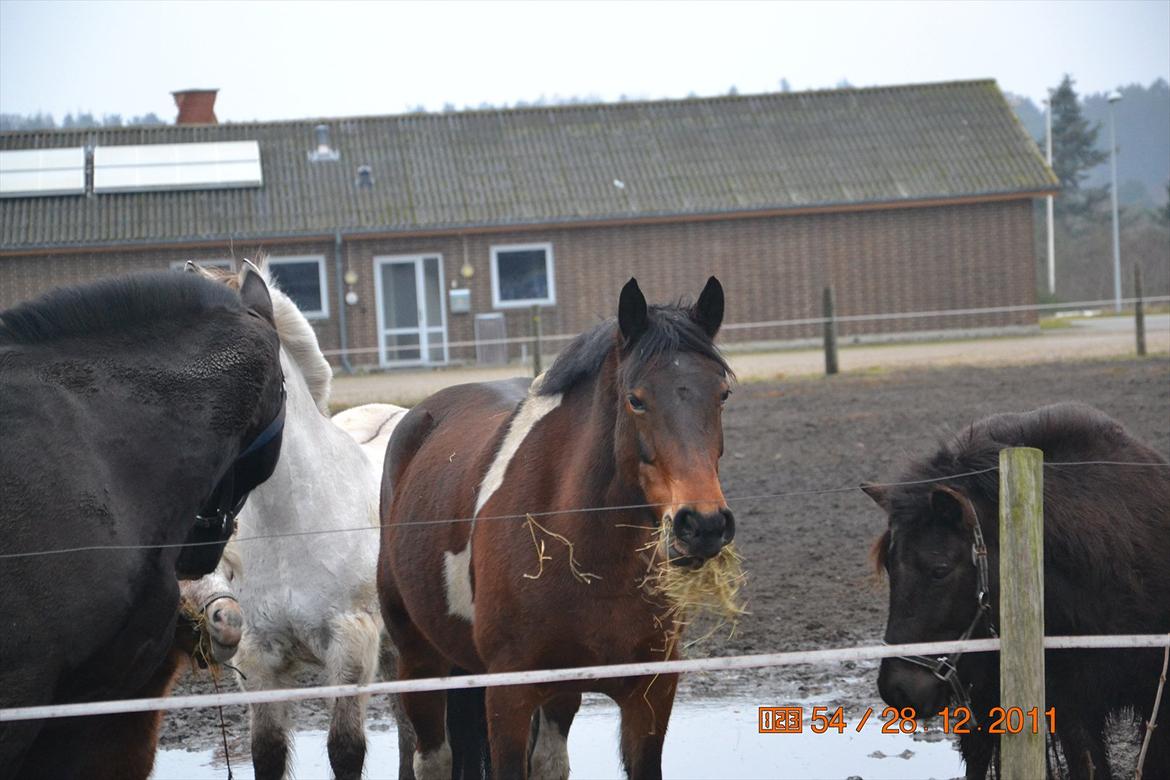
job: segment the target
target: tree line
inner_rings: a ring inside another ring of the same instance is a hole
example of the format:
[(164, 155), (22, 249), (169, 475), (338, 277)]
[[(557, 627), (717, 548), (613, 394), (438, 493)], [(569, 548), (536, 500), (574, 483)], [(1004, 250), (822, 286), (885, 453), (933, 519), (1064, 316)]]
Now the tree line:
[[(1041, 202), (1036, 205), (1036, 232), (1037, 282), (1041, 297), (1064, 301), (1112, 298), (1112, 210), (1109, 162), (1109, 129), (1103, 120), (1090, 118), (1088, 107), (1092, 104), (1078, 96), (1073, 78), (1067, 74), (1049, 95), (1052, 114), (1052, 168), (1061, 185), (1054, 202), (1054, 223), (1056, 290), (1047, 291), (1046, 216)], [(1170, 138), (1161, 129), (1170, 119), (1170, 87), (1161, 79), (1146, 90), (1137, 85), (1122, 89), (1119, 107), (1129, 100), (1131, 109), (1130, 123), (1147, 108), (1138, 104), (1141, 97), (1149, 97), (1155, 114), (1144, 123), (1153, 126), (1155, 139), (1148, 149), (1123, 148), (1122, 117), (1117, 118), (1119, 226), (1124, 294), (1132, 294), (1133, 266), (1142, 266), (1144, 289), (1151, 294), (1170, 293), (1170, 182), (1166, 169)], [(1144, 184), (1125, 179), (1120, 162), (1123, 156), (1138, 157), (1140, 152), (1153, 159), (1146, 166), (1160, 192), (1123, 198), (1127, 181), (1146, 189)], [(1045, 147), (1044, 115), (1033, 106), (1016, 99), (1016, 109), (1023, 125), (1034, 134), (1042, 154)], [(1097, 110), (1108, 111), (1107, 95), (1096, 97)]]
[(163, 125), (167, 123), (152, 112), (143, 115), (130, 117), (124, 120), (121, 114), (105, 114), (99, 117), (89, 112), (67, 113), (59, 126), (51, 113), (38, 112), (30, 115), (10, 113), (0, 113), (0, 131), (28, 131), (59, 128), (64, 129), (110, 127)]

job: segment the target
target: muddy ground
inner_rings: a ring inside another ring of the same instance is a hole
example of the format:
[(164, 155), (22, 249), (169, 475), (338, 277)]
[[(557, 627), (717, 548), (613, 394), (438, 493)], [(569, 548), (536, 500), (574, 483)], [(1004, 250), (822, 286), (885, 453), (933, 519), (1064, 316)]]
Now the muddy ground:
[[(1021, 411), (1061, 400), (1082, 400), (1108, 412), (1164, 455), (1170, 452), (1170, 359), (1046, 363), (1027, 367), (927, 369), (749, 383), (738, 386), (724, 416), (726, 453), (721, 467), (725, 492), (738, 518), (738, 543), (750, 576), (746, 590), (750, 613), (730, 639), (720, 634), (689, 650), (691, 657), (854, 646), (878, 643), (884, 627), (886, 588), (874, 576), (868, 553), (885, 517), (861, 491), (814, 494), (801, 492), (853, 486), (865, 479), (895, 479), (906, 460), (934, 449), (941, 436), (985, 415), (1002, 411)], [(779, 705), (814, 700), (844, 705), (852, 715), (878, 703), (875, 662), (718, 674), (693, 675), (683, 681), (680, 698), (733, 694), (756, 704)], [(208, 747), (220, 740), (216, 710), (169, 712), (162, 733), (163, 747)], [(296, 704), (296, 722), (300, 727), (327, 728), (327, 713), (320, 701)], [(247, 746), (247, 718), (241, 707), (223, 711), (234, 743)], [(182, 680), (174, 693), (211, 692), (206, 673)], [(374, 718), (390, 716), (387, 701), (377, 698), (370, 704)]]

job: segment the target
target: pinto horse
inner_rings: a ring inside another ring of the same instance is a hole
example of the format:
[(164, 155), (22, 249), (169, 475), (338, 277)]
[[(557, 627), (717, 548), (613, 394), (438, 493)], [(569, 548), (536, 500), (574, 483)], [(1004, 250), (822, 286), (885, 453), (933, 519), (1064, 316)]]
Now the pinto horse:
[[(250, 266), (242, 272), (239, 293), (190, 274), (162, 272), (129, 276), (61, 290), (0, 313), (0, 422), (4, 435), (0, 459), (0, 667), (0, 707), (135, 698), (169, 683), (165, 669), (178, 624), (179, 578), (196, 578), (214, 568), (247, 492), (269, 476), (279, 456), (283, 415), (283, 382), (270, 297), (262, 278)], [(0, 766), (7, 777), (147, 777), (153, 764), (154, 741), (137, 716), (114, 716), (0, 723)]]
[[(382, 487), (378, 589), (385, 623), (398, 651), (399, 679), (446, 675), (455, 670), (494, 672), (677, 658), (673, 618), (645, 586), (647, 567), (660, 555), (681, 566), (698, 567), (732, 540), (736, 526), (721, 491), (717, 467), (723, 448), (721, 410), (730, 392), (730, 370), (713, 343), (725, 309), (722, 287), (712, 276), (693, 307), (649, 306), (633, 278), (622, 289), (617, 316), (574, 339), (539, 379), (470, 384), (444, 389), (413, 408), (396, 427), (387, 452)], [(605, 692), (621, 709), (621, 753), (631, 778), (660, 778), (663, 742), (676, 688), (677, 674), (562, 684), (494, 687), (485, 692), (491, 763), (498, 777), (523, 778), (529, 774), (529, 734), (534, 715), (539, 715), (539, 735), (530, 770), (534, 776), (568, 777), (566, 738), (583, 691)], [(442, 692), (404, 694), (403, 707), (416, 735), (413, 769), (417, 779), (450, 778), (452, 757), (444, 723), (445, 698)], [(660, 522), (673, 529), (669, 543), (655, 545)]]
[[(1130, 435), (1118, 422), (1088, 405), (1064, 403), (1021, 414), (999, 414), (974, 423), (933, 454), (911, 465), (892, 488), (867, 484), (862, 487), (889, 515), (889, 526), (874, 548), (879, 565), (889, 574), (890, 606), (885, 641), (894, 644), (988, 636), (998, 621), (998, 452), (1005, 447), (1034, 447), (1044, 451), (1044, 606), (1046, 635), (1151, 634), (1170, 632), (1170, 468), (1163, 457)], [(1131, 710), (1138, 719), (1149, 716), (1164, 656), (1159, 649), (1093, 650), (1051, 650), (1046, 653), (1046, 707), (1055, 707), (1056, 734), (1071, 778), (1112, 778), (1104, 734), (1107, 718)], [(928, 718), (948, 704), (968, 707), (974, 721), (959, 739), (968, 779), (984, 778), (995, 757), (999, 737), (987, 733), (988, 713), (999, 704), (999, 656), (987, 653), (937, 658), (891, 658), (883, 660), (877, 686), (883, 699), (895, 708), (911, 707)], [(1163, 697), (1146, 762), (1146, 778), (1170, 776), (1170, 697)], [(984, 576), (991, 592), (982, 598), (980, 578)]]

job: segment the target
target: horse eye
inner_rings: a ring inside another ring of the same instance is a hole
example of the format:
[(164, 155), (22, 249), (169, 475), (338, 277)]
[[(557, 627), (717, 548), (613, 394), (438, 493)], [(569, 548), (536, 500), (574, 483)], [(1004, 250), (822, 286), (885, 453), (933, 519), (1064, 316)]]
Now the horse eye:
[(721, 393), (720, 398), (720, 403), (725, 404), (729, 398), (732, 393), (730, 389), (726, 389)]
[(646, 411), (646, 406), (644, 402), (635, 395), (631, 393), (627, 398), (629, 404), (632, 410), (636, 413), (642, 413)]
[(931, 571), (931, 577), (936, 580), (940, 580), (945, 578), (952, 569), (949, 565), (941, 564), (934, 567)]

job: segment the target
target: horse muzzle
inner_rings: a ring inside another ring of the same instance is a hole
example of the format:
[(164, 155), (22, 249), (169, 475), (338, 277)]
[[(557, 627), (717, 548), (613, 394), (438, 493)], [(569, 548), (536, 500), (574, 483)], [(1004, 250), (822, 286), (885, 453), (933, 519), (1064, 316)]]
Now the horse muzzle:
[(714, 557), (735, 538), (735, 522), (733, 513), (728, 508), (724, 507), (715, 512), (702, 513), (690, 507), (684, 507), (678, 511), (673, 520), (672, 532), (673, 536), (670, 548), (670, 561), (674, 565), (696, 568), (701, 567), (704, 562)]
[(241, 640), (244, 621), (242, 610), (234, 598), (222, 597), (210, 602), (205, 608), (206, 626), (211, 642), (212, 659), (218, 663), (224, 663), (234, 656)]
[(887, 658), (882, 661), (878, 681), (878, 689), (881, 697), (888, 705), (900, 709), (908, 707), (913, 708), (918, 718), (922, 719), (934, 716), (948, 703), (950, 691), (947, 685), (929, 670), (912, 664), (898, 658)]

